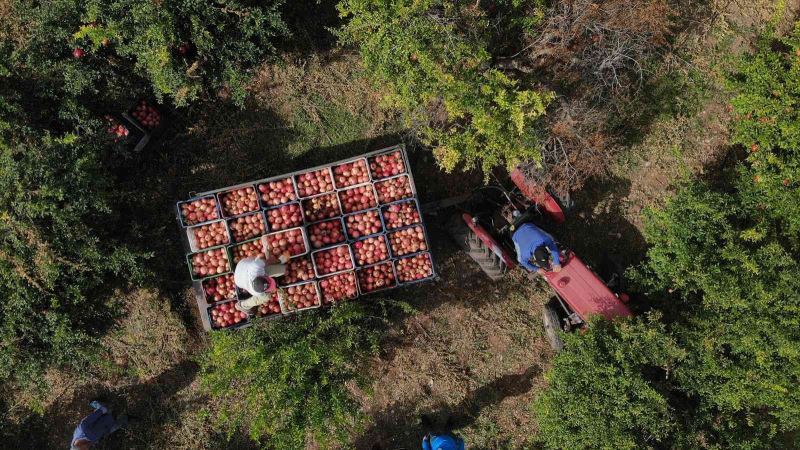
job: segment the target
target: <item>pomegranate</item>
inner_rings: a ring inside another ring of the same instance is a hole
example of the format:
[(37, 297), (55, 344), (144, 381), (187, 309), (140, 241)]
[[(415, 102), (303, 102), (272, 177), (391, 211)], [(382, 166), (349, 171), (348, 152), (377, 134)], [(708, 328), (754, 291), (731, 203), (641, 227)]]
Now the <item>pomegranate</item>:
[(383, 226), (377, 210), (370, 210), (360, 213), (350, 215), (345, 218), (345, 223), (348, 236), (354, 239), (356, 239), (378, 233), (383, 231)]
[(386, 206), (381, 209), (382, 214), (387, 230), (390, 230), (421, 223), (421, 218), (417, 207), (415, 201), (407, 201), (409, 202), (398, 203)]
[(273, 181), (258, 185), (258, 189), (263, 203), (268, 206), (277, 206), (297, 199), (293, 182), (290, 177), (281, 180)]
[(362, 293), (366, 293), (387, 288), (395, 287), (397, 283), (395, 277), (394, 271), (391, 262), (387, 262), (363, 268), (358, 270), (358, 282)]
[(356, 284), (356, 278), (353, 271), (341, 273), (320, 279), (319, 284), (323, 298), (323, 303), (327, 305), (343, 300), (356, 298), (358, 294)]
[(315, 171), (309, 172), (295, 176), (295, 180), (298, 192), (301, 197), (307, 197), (322, 193), (333, 191), (333, 184), (329, 169), (320, 169)]
[(212, 196), (182, 203), (180, 205), (183, 222), (188, 225), (193, 225), (203, 223), (212, 220), (218, 219), (217, 204), (216, 199)]
[(317, 273), (320, 276), (354, 268), (348, 245), (343, 245), (334, 248), (318, 251), (312, 254)]

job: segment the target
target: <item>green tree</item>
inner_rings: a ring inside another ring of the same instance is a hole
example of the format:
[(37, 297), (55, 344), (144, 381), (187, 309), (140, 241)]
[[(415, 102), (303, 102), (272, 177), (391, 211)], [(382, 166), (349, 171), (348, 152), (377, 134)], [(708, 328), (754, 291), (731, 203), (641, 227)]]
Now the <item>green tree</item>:
[(566, 349), (556, 357), (553, 368), (547, 373), (548, 389), (536, 400), (540, 437), (549, 448), (580, 449), (634, 449), (657, 448), (664, 446), (676, 427), (675, 413), (669, 403), (668, 387), (676, 367), (685, 355), (658, 321), (657, 316), (648, 321), (636, 320), (614, 323), (601, 320), (592, 321), (587, 333), (565, 335)]
[[(407, 124), (418, 132), (423, 141), (432, 146), (441, 166), (449, 172), (461, 164), (466, 168), (479, 166), (486, 172), (497, 166), (513, 166), (522, 161), (541, 159), (541, 145), (539, 121), (554, 96), (552, 92), (523, 89), (518, 81), (493, 66), (493, 56), (489, 47), (496, 29), (488, 14), (474, 3), (451, 0), (400, 1), (388, 2), (377, 0), (344, 0), (338, 5), (341, 15), (349, 20), (339, 31), (341, 43), (357, 45), (369, 74), (380, 84), (386, 87), (386, 103), (402, 111)], [(531, 19), (506, 21), (505, 35), (514, 36), (508, 31), (531, 25), (540, 12), (538, 1), (496, 2), (496, 6), (507, 9), (504, 17), (522, 17)]]
[(61, 0), (48, 2), (34, 2), (26, 0), (15, 0), (17, 11), (30, 28), (23, 51), (29, 64), (44, 70), (69, 58), (74, 48), (81, 48), (87, 54), (78, 59), (82, 70), (91, 70), (105, 74), (93, 79), (101, 96), (109, 96), (110, 92), (104, 92), (107, 86), (116, 84), (114, 78), (124, 79), (121, 89), (136, 89), (136, 79), (144, 80), (158, 98), (168, 97), (180, 107), (206, 94), (225, 88), (238, 104), (244, 99), (250, 71), (267, 57), (275, 54), (274, 41), (288, 33), (280, 14), (281, 0), (272, 0), (253, 5), (248, 2), (230, 0), (223, 2), (200, 2), (189, 0), (173, 0), (162, 2), (146, 2), (126, 0), (102, 1)]
[(348, 435), (359, 423), (358, 406), (347, 387), (347, 383), (360, 382), (364, 360), (377, 351), (381, 319), (375, 318), (371, 307), (354, 301), (328, 311), (306, 313), (295, 318), (257, 325), (234, 333), (214, 333), (212, 347), (203, 361), (202, 381), (207, 390), (225, 405), (216, 412), (217, 423), (228, 433), (244, 428), (254, 440), (262, 440), (271, 448), (304, 448), (308, 435), (321, 445), (345, 441)]

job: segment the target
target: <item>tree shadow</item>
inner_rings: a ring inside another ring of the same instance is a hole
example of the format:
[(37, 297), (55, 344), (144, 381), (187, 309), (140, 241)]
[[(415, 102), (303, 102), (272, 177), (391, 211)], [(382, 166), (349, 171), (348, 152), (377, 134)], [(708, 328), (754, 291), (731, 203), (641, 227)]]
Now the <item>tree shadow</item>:
[(533, 386), (533, 379), (542, 372), (542, 367), (533, 364), (522, 373), (506, 374), (468, 393), (462, 401), (454, 405), (443, 405), (427, 411), (420, 412), (412, 402), (396, 403), (373, 415), (373, 424), (355, 440), (354, 445), (356, 449), (373, 450), (383, 450), (405, 448), (416, 448), (426, 433), (440, 433), (459, 430), (471, 426), (484, 409), (498, 404), (508, 398), (526, 394)]

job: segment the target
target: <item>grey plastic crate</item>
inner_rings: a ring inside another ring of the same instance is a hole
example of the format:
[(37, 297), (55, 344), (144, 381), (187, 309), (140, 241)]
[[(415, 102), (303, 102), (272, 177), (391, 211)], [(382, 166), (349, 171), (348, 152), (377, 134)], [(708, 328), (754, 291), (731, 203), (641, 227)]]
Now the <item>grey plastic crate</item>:
[[(322, 301), (324, 306), (329, 307), (344, 301), (353, 300), (359, 297), (360, 292), (359, 292), (357, 276), (354, 270), (349, 270), (326, 276), (322, 277), (317, 280), (320, 291), (322, 297)], [(352, 274), (355, 287), (355, 295), (351, 297), (344, 298), (335, 300), (325, 306), (324, 295), (324, 290), (322, 287), (322, 282), (331, 279), (335, 277), (342, 276), (347, 274)]]
[[(276, 177), (269, 179), (255, 182), (256, 189), (259, 200), (261, 205), (263, 209), (268, 209), (285, 204), (299, 201), (299, 194), (297, 190), (297, 186), (293, 175), (289, 175), (287, 176), (282, 176)], [(262, 197), (263, 193), (259, 190), (261, 185), (267, 185), (271, 182), (283, 181), (288, 179), (291, 182), (295, 198), (286, 202), (280, 203), (275, 205), (271, 205), (266, 202)]]
[(370, 169), (370, 174), (373, 180), (377, 181), (389, 178), (398, 175), (402, 173), (409, 173), (409, 168), (408, 161), (404, 146), (400, 145), (384, 149), (374, 153), (367, 157), (368, 163), (368, 167), (377, 156), (400, 152), (400, 156), (404, 164), (404, 168), (403, 172), (387, 177), (380, 178), (375, 176), (372, 172), (371, 166)]
[[(394, 259), (392, 261), (395, 268), (395, 273), (397, 276), (397, 280), (400, 286), (410, 285), (432, 280), (438, 276), (437, 274), (435, 265), (431, 253), (427, 251), (423, 252), (419, 252)], [(406, 281), (401, 281), (399, 277), (399, 273), (397, 267), (399, 261), (407, 259), (412, 258), (421, 255), (426, 255), (431, 263), (431, 270), (432, 272), (430, 276), (416, 280)]]
[(304, 286), (311, 284), (314, 286), (317, 296), (318, 304), (308, 307), (296, 309), (290, 309), (288, 305), (288, 300), (284, 297), (281, 302), (281, 305), (283, 309), (283, 313), (286, 315), (296, 313), (307, 310), (320, 308), (322, 305), (322, 295), (319, 287), (316, 281), (313, 280), (308, 282), (298, 283), (283, 288), (287, 293), (286, 297), (288, 297), (288, 289), (292, 287)]
[(229, 231), (231, 239), (231, 244), (240, 243), (245, 242), (249, 240), (254, 239), (253, 237), (240, 241), (236, 240), (233, 235), (233, 228), (231, 225), (232, 222), (251, 216), (260, 215), (264, 223), (265, 229), (264, 233), (255, 237), (259, 237), (270, 233), (270, 228), (263, 211), (257, 211), (230, 218), (225, 219), (227, 227)]
[[(378, 203), (380, 205), (384, 205), (389, 204), (400, 201), (412, 199), (417, 197), (416, 187), (408, 174), (401, 174), (396, 176), (385, 178), (381, 180), (375, 181), (373, 185)], [(385, 202), (381, 201), (378, 195), (378, 185), (384, 183), (389, 183), (398, 179), (406, 179), (412, 192), (412, 196), (405, 197), (398, 199), (392, 200)]]
[(212, 305), (217, 303), (221, 303), (230, 300), (234, 300), (238, 299), (238, 288), (234, 285), (234, 292), (232, 297), (226, 298), (219, 301), (214, 301), (209, 299), (205, 291), (206, 283), (217, 278), (228, 276), (233, 274), (229, 272), (229, 273), (207, 277), (199, 281), (201, 290), (201, 294), (207, 305)]
[[(311, 233), (310, 228), (319, 224), (327, 222), (338, 222), (343, 234), (343, 240), (339, 242), (324, 245), (318, 248), (314, 248), (314, 250), (326, 249), (327, 248), (345, 243), (349, 242), (348, 241), (343, 217), (338, 217), (336, 218), (323, 220), (307, 225), (307, 231), (309, 242), (311, 242), (310, 232)], [(313, 243), (311, 243), (312, 247), (313, 249)]]
[(231, 232), (227, 225), (227, 222), (223, 219), (219, 219), (215, 221), (210, 221), (199, 225), (195, 225), (185, 228), (186, 235), (189, 246), (190, 251), (194, 253), (205, 249), (200, 249), (197, 242), (196, 235), (197, 229), (216, 223), (222, 223), (227, 234), (228, 240), (226, 243), (220, 244), (216, 246), (229, 245), (232, 241), (232, 237)]
[[(387, 260), (382, 262), (362, 267), (356, 270), (356, 276), (359, 294), (361, 296), (363, 296), (385, 291), (396, 288), (399, 286), (397, 275), (394, 265), (392, 260)], [(378, 289), (366, 292), (362, 289), (361, 282), (359, 275), (368, 269), (374, 267), (382, 265), (388, 265), (391, 267), (394, 278), (394, 284)]]
[[(333, 175), (331, 168), (331, 163), (323, 166), (319, 166), (315, 168), (309, 169), (304, 170), (299, 172), (295, 172), (292, 176), (294, 181), (297, 194), (299, 199), (304, 199), (316, 196), (322, 194), (326, 193), (335, 192), (335, 189), (333, 181), (334, 180)], [(330, 177), (332, 184), (331, 190), (316, 193), (304, 196), (300, 194), (300, 183), (298, 182), (298, 178), (303, 175), (321, 170), (326, 170)]]
[[(245, 184), (247, 185), (242, 185), (219, 192), (215, 195), (218, 203), (218, 207), (221, 213), (223, 218), (228, 219), (232, 218), (236, 218), (250, 214), (258, 211), (264, 209), (260, 199), (260, 195), (258, 195), (258, 190), (254, 184)], [(240, 214), (232, 214), (230, 215), (225, 212), (222, 203), (222, 198), (229, 193), (233, 191), (248, 187), (253, 188), (256, 196), (257, 204), (256, 209), (250, 210)]]
[(266, 208), (263, 212), (264, 216), (268, 226), (271, 231), (283, 231), (273, 227), (273, 225), (269, 223), (269, 217), (268, 213), (273, 210), (277, 210), (284, 207), (291, 205), (295, 205), (299, 208), (300, 218), (300, 225), (294, 225), (288, 228), (293, 228), (306, 225), (305, 215), (303, 211), (302, 205), (299, 201), (295, 201), (282, 204), (277, 206)]
[[(337, 191), (337, 199), (339, 203), (340, 211), (343, 214), (350, 214), (370, 209), (377, 208), (379, 205), (377, 193), (375, 189), (374, 184), (370, 183), (363, 183), (365, 184), (356, 185), (345, 188)], [(343, 194), (347, 192), (362, 187), (368, 187), (372, 194), (375, 201), (375, 205), (367, 208), (348, 212), (344, 210)]]
[(277, 277), (276, 282), (278, 286), (282, 288), (296, 284), (305, 282), (312, 281), (316, 278), (316, 273), (313, 267), (313, 262), (310, 255), (306, 254), (308, 255), (303, 255), (292, 258), (287, 264), (287, 266), (302, 259), (307, 259), (311, 268), (311, 279), (307, 280), (298, 281), (293, 283), (283, 283), (282, 280), (285, 276)]
[[(380, 207), (381, 217), (384, 227), (388, 233), (406, 227), (423, 223), (422, 219), (422, 215), (420, 205), (416, 197), (411, 199), (407, 199), (401, 200), (383, 205)], [(420, 221), (414, 224), (410, 225), (405, 225), (398, 227), (390, 229), (386, 217), (385, 211), (390, 207), (394, 205), (401, 205), (407, 203), (413, 203), (420, 217)]]
[(235, 300), (224, 302), (220, 302), (212, 306), (207, 307), (205, 311), (211, 331), (212, 330), (216, 331), (221, 330), (227, 330), (238, 329), (246, 327), (250, 325), (252, 317), (248, 313), (248, 317), (237, 324), (222, 328), (215, 325), (212, 319), (212, 315), (211, 311), (216, 307), (223, 304), (234, 303), (237, 301)]
[[(336, 191), (332, 191), (304, 198), (301, 201), (301, 208), (303, 215), (304, 220), (306, 224), (309, 224), (322, 221), (329, 220), (333, 218), (338, 217), (342, 215), (342, 208), (338, 195)], [(324, 219), (311, 220), (311, 218), (307, 216), (306, 211), (306, 203), (316, 198), (322, 197), (325, 196), (331, 196), (335, 199), (338, 208), (338, 212), (335, 216), (323, 218)]]
[[(346, 242), (342, 244), (323, 249), (317, 250), (311, 253), (312, 263), (315, 273), (316, 277), (319, 278), (335, 274), (352, 270), (355, 268), (355, 261), (354, 256), (350, 247)], [(329, 273), (321, 273), (317, 264), (316, 257), (317, 254), (330, 251), (339, 247), (343, 247), (347, 249), (350, 260), (352, 264), (351, 268)]]
[(306, 232), (305, 227), (296, 227), (285, 230), (270, 233), (266, 234), (268, 242), (272, 238), (286, 232), (299, 229), (303, 238), (305, 248), (304, 252), (296, 255), (292, 255), (291, 258), (293, 258), (308, 254), (310, 250), (310, 244)]
[[(261, 237), (255, 237), (257, 238), (252, 238), (245, 241), (240, 242), (233, 244), (227, 246), (227, 248), (230, 260), (231, 267), (231, 271), (235, 271), (235, 268), (238, 263), (234, 261), (234, 248), (247, 244), (259, 241), (261, 240)], [(262, 249), (262, 253), (266, 254), (262, 244), (260, 246)]]
[(428, 239), (428, 235), (427, 230), (422, 223), (417, 224), (396, 229), (386, 233), (389, 246), (389, 250), (391, 255), (393, 259), (399, 258), (411, 255), (412, 253), (400, 255), (401, 254), (396, 254), (394, 250), (391, 245), (391, 240), (389, 239), (392, 235), (405, 230), (418, 227), (422, 229), (425, 242), (426, 246), (426, 249), (414, 253), (426, 252), (430, 252), (430, 245)]
[[(336, 190), (342, 190), (362, 184), (371, 183), (373, 179), (369, 164), (366, 157), (358, 158), (339, 163), (335, 163), (331, 165), (331, 170), (334, 177), (334, 186)], [(340, 166), (347, 164), (351, 164), (358, 161), (362, 161), (366, 169), (367, 174), (369, 182), (358, 183), (350, 185), (341, 185), (336, 181), (335, 174), (335, 169)]]
[[(190, 253), (186, 255), (186, 259), (190, 274), (192, 281), (198, 281), (232, 272), (233, 266), (232, 256), (228, 250), (227, 246), (216, 246), (197, 252)], [(197, 276), (193, 270), (192, 257), (197, 254), (208, 252), (212, 250), (216, 250), (221, 249), (225, 250), (228, 260), (228, 265), (229, 270), (223, 273), (215, 274), (204, 276)]]
[[(353, 256), (356, 267), (362, 267), (370, 265), (378, 264), (382, 262), (391, 260), (391, 253), (389, 249), (388, 237), (384, 234), (377, 234), (360, 239), (350, 244), (351, 248), (351, 253)], [(362, 264), (358, 263), (357, 258), (356, 246), (358, 243), (362, 243), (370, 239), (378, 239), (382, 240), (387, 250), (387, 258), (383, 260), (370, 264)]]
[[(345, 235), (349, 243), (355, 242), (355, 241), (360, 239), (385, 233), (386, 229), (383, 220), (382, 216), (378, 208), (370, 209), (349, 214), (343, 215), (343, 224), (345, 228)], [(378, 217), (381, 222), (381, 229), (379, 232), (370, 234), (365, 236), (351, 237), (347, 225), (347, 218), (351, 216), (355, 216), (360, 214), (364, 214), (371, 211), (375, 211)]]
[[(188, 200), (176, 202), (176, 212), (178, 220), (182, 227), (196, 226), (211, 222), (222, 218), (222, 214), (220, 205), (218, 200), (214, 194), (210, 194), (208, 195), (203, 195), (192, 198)], [(209, 220), (204, 222), (200, 222), (195, 224), (187, 224), (185, 220), (181, 211), (181, 205), (193, 202), (199, 200), (204, 199), (209, 197), (214, 198), (216, 205), (217, 218)]]

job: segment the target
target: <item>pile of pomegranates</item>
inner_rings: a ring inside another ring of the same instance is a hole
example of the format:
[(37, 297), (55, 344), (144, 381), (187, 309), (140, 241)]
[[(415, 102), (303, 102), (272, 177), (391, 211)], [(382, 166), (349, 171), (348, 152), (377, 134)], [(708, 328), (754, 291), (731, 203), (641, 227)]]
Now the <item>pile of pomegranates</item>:
[(303, 219), (300, 205), (296, 203), (289, 203), (267, 211), (266, 213), (270, 228), (274, 231), (287, 229), (299, 226), (303, 224)]
[(217, 277), (206, 279), (201, 283), (208, 303), (212, 303), (236, 298), (234, 279), (232, 274), (228, 274)]
[(348, 245), (341, 245), (341, 246), (319, 251), (312, 254), (317, 273), (319, 276), (347, 270), (353, 268), (353, 264)]
[(273, 181), (258, 185), (258, 189), (261, 195), (262, 202), (268, 206), (275, 206), (293, 201), (297, 198), (291, 178), (286, 178), (281, 180)]
[(382, 223), (377, 210), (371, 210), (351, 215), (344, 218), (348, 236), (354, 239), (367, 236), (381, 232), (383, 229)]
[(353, 272), (345, 272), (321, 279), (319, 283), (323, 298), (323, 303), (328, 305), (338, 301), (355, 298), (358, 294), (356, 284), (356, 279)]
[(309, 239), (312, 245), (315, 249), (343, 242), (345, 241), (344, 230), (340, 219), (334, 219), (315, 223), (309, 226)]
[(246, 242), (242, 244), (237, 245), (231, 248), (234, 264), (238, 264), (242, 259), (249, 257), (257, 257), (264, 254), (262, 245), (259, 239), (254, 241)]
[(265, 234), (266, 228), (263, 217), (261, 213), (257, 213), (236, 218), (229, 221), (228, 223), (235, 242), (241, 242)]
[(427, 250), (427, 245), (425, 239), (423, 228), (420, 226), (415, 226), (413, 227), (394, 232), (389, 234), (389, 239), (393, 255), (400, 256)]
[(148, 104), (145, 100), (141, 100), (131, 113), (131, 115), (139, 121), (144, 126), (151, 129), (157, 128), (160, 124), (160, 114), (154, 107)]
[(321, 193), (333, 191), (333, 183), (331, 179), (330, 171), (327, 169), (320, 169), (315, 171), (309, 172), (295, 176), (296, 183), (298, 192), (301, 197), (309, 197)]
[(389, 203), (400, 200), (413, 197), (413, 193), (408, 176), (402, 176), (393, 178), (375, 183), (375, 189), (378, 195), (378, 199), (381, 204)]
[(377, 206), (377, 202), (374, 191), (371, 185), (364, 185), (338, 192), (344, 213), (350, 213), (367, 209)]
[(398, 151), (387, 154), (377, 155), (369, 159), (369, 164), (373, 179), (380, 179), (390, 177), (405, 172), (405, 165), (401, 153)]
[(370, 181), (366, 162), (362, 159), (352, 162), (339, 165), (333, 167), (334, 178), (336, 186), (339, 189), (363, 183), (366, 183)]
[(281, 310), (277, 292), (273, 292), (270, 296), (270, 299), (265, 303), (257, 307), (256, 312), (256, 317), (263, 317), (281, 313)]
[(271, 234), (267, 236), (267, 240), (269, 248), (269, 254), (277, 258), (280, 255), (288, 251), (291, 256), (301, 255), (307, 251), (302, 230), (301, 227)]
[(378, 290), (396, 286), (396, 281), (394, 271), (391, 262), (388, 262), (364, 268), (358, 271), (358, 279), (360, 288), (362, 293), (366, 293)]
[(398, 203), (383, 207), (382, 210), (383, 217), (387, 230), (390, 230), (421, 223), (421, 218), (415, 202), (413, 200), (408, 202)]
[(183, 220), (186, 225), (194, 225), (217, 219), (218, 218), (217, 205), (216, 199), (212, 196), (188, 202), (185, 202), (180, 205)]
[(229, 243), (228, 231), (223, 221), (219, 221), (208, 224), (198, 226), (193, 228), (194, 237), (198, 249), (204, 249)]
[(320, 305), (320, 299), (314, 283), (310, 282), (305, 284), (287, 287), (284, 291), (285, 295), (284, 299), (286, 307), (291, 310), (303, 309)]
[(248, 317), (247, 313), (240, 311), (235, 308), (236, 302), (230, 302), (217, 305), (211, 309), (211, 320), (215, 328), (225, 328), (239, 323), (247, 319)]
[(205, 277), (212, 275), (221, 274), (230, 271), (230, 266), (225, 248), (220, 248), (194, 254), (191, 258), (191, 265), (195, 276)]
[(277, 280), (280, 286), (286, 286), (300, 282), (312, 280), (315, 276), (314, 270), (310, 259), (307, 255), (303, 257), (293, 258), (288, 262), (285, 274)]
[(389, 252), (384, 235), (379, 235), (362, 240), (351, 244), (355, 255), (356, 262), (359, 266), (370, 265), (385, 260), (389, 258)]
[(254, 187), (245, 187), (227, 192), (221, 195), (221, 200), (223, 212), (227, 217), (243, 214), (247, 212), (256, 211), (259, 209), (258, 198), (257, 198)]
[(313, 222), (338, 216), (342, 213), (341, 212), (336, 194), (332, 193), (303, 200), (303, 211), (308, 222)]
[(433, 266), (429, 253), (422, 253), (411, 257), (396, 260), (395, 264), (397, 275), (401, 282), (406, 282), (419, 280), (427, 278), (433, 275)]

